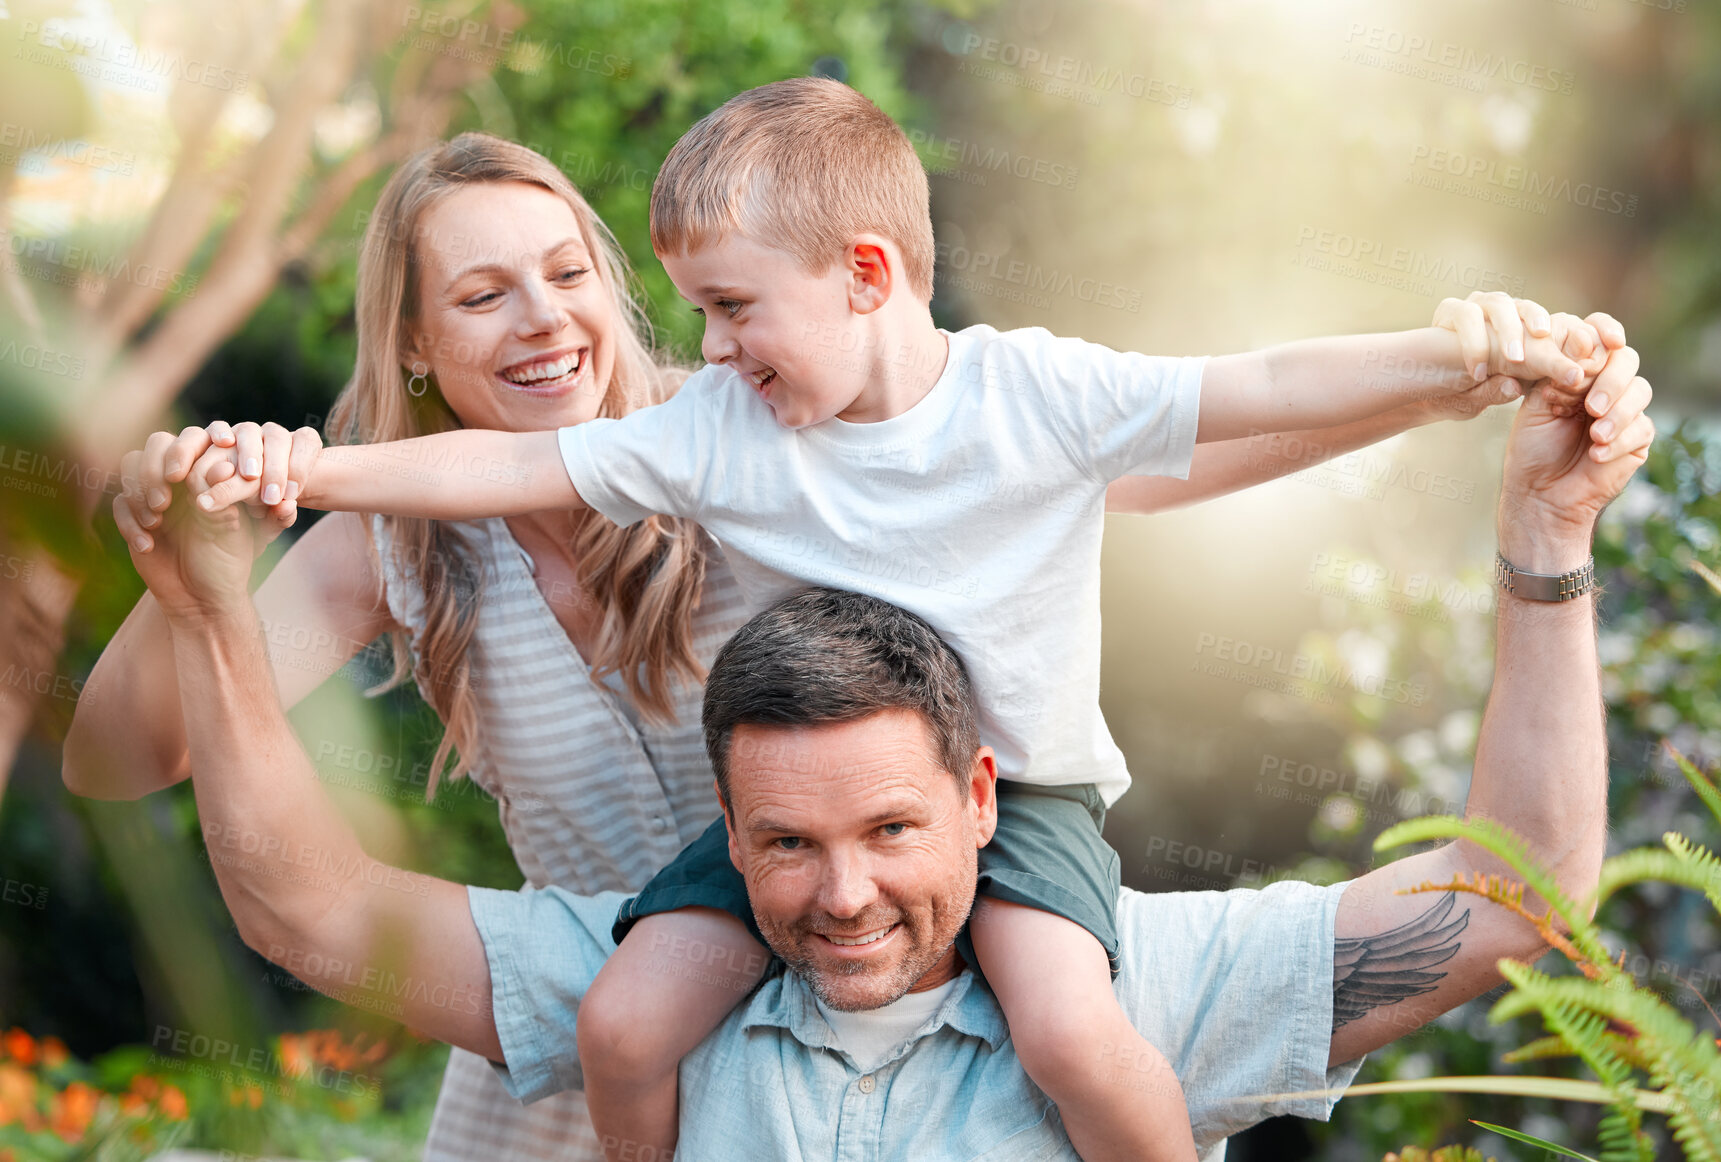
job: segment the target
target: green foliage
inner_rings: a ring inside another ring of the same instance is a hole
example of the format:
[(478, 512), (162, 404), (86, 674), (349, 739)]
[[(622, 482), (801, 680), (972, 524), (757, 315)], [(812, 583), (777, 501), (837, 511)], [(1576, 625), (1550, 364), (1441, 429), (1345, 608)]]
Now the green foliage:
[[(1604, 866), (1601, 889), (1579, 908), (1551, 888), (1552, 878), (1515, 838), (1494, 822), (1433, 818), (1398, 825), (1376, 840), (1380, 848), (1437, 838), (1466, 839), (1500, 857), (1524, 880), (1520, 886), (1491, 881), (1472, 890), (1523, 915), (1523, 884), (1547, 898), (1550, 911), (1536, 919), (1549, 939), (1565, 952), (1582, 975), (1550, 976), (1517, 961), (1501, 960), (1499, 969), (1513, 987), (1492, 1009), (1489, 1020), (1499, 1023), (1527, 1013), (1539, 1014), (1551, 1037), (1531, 1044), (1525, 1057), (1541, 1060), (1559, 1053), (1576, 1056), (1594, 1073), (1610, 1095), (1609, 1110), (1598, 1128), (1602, 1162), (1655, 1162), (1655, 1142), (1645, 1133), (1635, 1075), (1643, 1073), (1649, 1090), (1665, 1099), (1670, 1132), (1689, 1162), (1721, 1162), (1721, 1052), (1712, 1033), (1699, 1032), (1659, 995), (1634, 981), (1605, 951), (1601, 930), (1590, 917), (1602, 896), (1628, 884), (1662, 881), (1705, 891), (1721, 916), (1721, 864), (1707, 850), (1672, 832), (1663, 837), (1667, 852), (1635, 851), (1611, 858)], [(1720, 798), (1713, 783), (1676, 751), (1673, 757), (1704, 803), (1715, 809)]]

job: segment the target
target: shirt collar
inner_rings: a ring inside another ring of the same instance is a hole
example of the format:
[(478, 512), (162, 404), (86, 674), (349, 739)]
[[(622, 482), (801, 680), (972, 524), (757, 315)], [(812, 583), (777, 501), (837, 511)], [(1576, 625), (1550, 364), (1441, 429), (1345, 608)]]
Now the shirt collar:
[[(766, 981), (750, 998), (741, 1018), (741, 1028), (772, 1027), (784, 1029), (803, 1045), (815, 1049), (839, 1049), (836, 1036), (822, 1016), (806, 983), (795, 972), (786, 970)], [(991, 992), (972, 970), (964, 969), (926, 1031), (918, 1036), (928, 1036), (947, 1026), (957, 1033), (983, 1040), (993, 1052), (998, 1050), (1008, 1035), (1006, 1021)]]

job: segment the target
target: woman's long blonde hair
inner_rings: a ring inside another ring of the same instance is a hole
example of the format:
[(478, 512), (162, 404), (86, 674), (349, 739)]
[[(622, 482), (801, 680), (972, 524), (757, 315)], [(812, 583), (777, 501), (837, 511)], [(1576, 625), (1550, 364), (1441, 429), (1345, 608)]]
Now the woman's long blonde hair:
[[(614, 369), (598, 415), (613, 418), (669, 398), (686, 373), (657, 360), (644, 314), (629, 292), (628, 267), (613, 237), (568, 178), (532, 149), (485, 133), (466, 133), (422, 151), (401, 165), (386, 184), (364, 235), (357, 270), (356, 315), (358, 354), (354, 373), (330, 411), (327, 436), (331, 443), (387, 442), (461, 427), (431, 379), (421, 398), (408, 394), (401, 343), (418, 305), (418, 242), (425, 213), (449, 194), (476, 183), (526, 183), (544, 188), (568, 202), (615, 310)], [(602, 611), (593, 664), (595, 677), (618, 672), (642, 715), (659, 722), (674, 719), (674, 682), (703, 680), (704, 671), (692, 647), (692, 616), (702, 589), (709, 543), (696, 524), (657, 516), (623, 529), (593, 512), (582, 524), (572, 544), (580, 585)], [(480, 555), (460, 532), (446, 523), (418, 518), (384, 517), (398, 574), (423, 592), (424, 620), (415, 678), (446, 728), (431, 765), (426, 797), (432, 797), (453, 752), (452, 778), (469, 772), (483, 746), (469, 655), (486, 574)], [(394, 687), (412, 670), (412, 643), (400, 631), (392, 635), (394, 673), (375, 693)]]

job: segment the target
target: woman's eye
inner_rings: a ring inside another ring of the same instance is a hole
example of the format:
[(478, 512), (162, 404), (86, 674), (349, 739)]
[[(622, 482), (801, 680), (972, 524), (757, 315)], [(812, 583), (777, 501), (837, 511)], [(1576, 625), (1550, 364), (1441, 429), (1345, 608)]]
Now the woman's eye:
[(729, 316), (733, 318), (743, 304), (733, 300), (717, 300), (715, 304)]
[(573, 267), (561, 272), (556, 276), (557, 280), (569, 283), (577, 283), (585, 275), (590, 272), (585, 268)]
[(464, 301), (461, 305), (465, 307), (471, 307), (480, 306), (492, 301), (499, 296), (499, 292), (486, 292), (486, 293)]

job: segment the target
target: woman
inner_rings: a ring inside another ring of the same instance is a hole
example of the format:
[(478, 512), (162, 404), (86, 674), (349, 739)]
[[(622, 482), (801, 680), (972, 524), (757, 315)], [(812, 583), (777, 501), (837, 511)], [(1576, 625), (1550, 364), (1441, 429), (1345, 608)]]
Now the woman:
[[(461, 524), (329, 513), (290, 548), (256, 594), (284, 704), (293, 706), (378, 635), (394, 637), (397, 681), (409, 668), (447, 728), (431, 769), (431, 791), (448, 759), (497, 799), (508, 841), (529, 884), (585, 892), (637, 890), (718, 815), (697, 713), (704, 667), (744, 616), (732, 579), (709, 538), (688, 523), (658, 519), (623, 530), (605, 521), (549, 512)], [(663, 401), (683, 375), (654, 358), (614, 240), (568, 179), (533, 150), (483, 134), (466, 134), (411, 158), (390, 178), (367, 230), (358, 264), (358, 365), (330, 415), (330, 438), (355, 443), (398, 439), (456, 426), (540, 431)], [(104, 653), (89, 680), (111, 694), (81, 706), (65, 744), (65, 781), (74, 792), (101, 798), (133, 798), (187, 777), (186, 749), (166, 623), (146, 594)], [(480, 1057), (453, 1050), (424, 1154), (428, 1160), (519, 1157), (602, 1158), (578, 1091), (525, 1107), (508, 1097)], [(173, 438), (159, 433), (150, 446), (161, 454)]]

